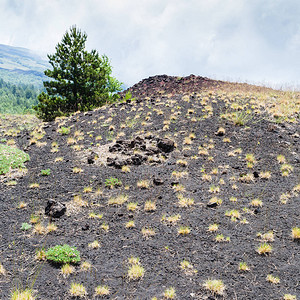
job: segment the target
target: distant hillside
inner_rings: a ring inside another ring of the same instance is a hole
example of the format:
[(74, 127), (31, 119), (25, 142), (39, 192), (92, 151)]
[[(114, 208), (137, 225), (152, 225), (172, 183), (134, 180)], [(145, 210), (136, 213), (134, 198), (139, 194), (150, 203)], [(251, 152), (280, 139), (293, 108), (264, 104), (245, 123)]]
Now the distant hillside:
[(48, 62), (30, 50), (25, 48), (15, 47), (0, 44), (0, 76), (4, 81), (9, 82), (15, 84), (33, 84), (41, 87), (43, 80), (47, 78), (44, 74), (44, 70), (49, 67)]

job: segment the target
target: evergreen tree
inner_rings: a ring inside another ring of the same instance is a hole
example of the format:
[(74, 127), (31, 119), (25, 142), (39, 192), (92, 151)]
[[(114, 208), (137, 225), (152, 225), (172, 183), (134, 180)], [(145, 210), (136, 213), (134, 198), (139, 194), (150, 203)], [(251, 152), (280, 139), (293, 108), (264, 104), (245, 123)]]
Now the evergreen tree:
[(51, 78), (50, 82), (45, 80), (44, 85), (46, 92), (41, 93), (38, 97), (39, 103), (35, 108), (39, 117), (46, 121), (54, 120), (57, 116), (67, 115), (78, 110), (83, 111), (91, 110), (106, 103), (115, 101), (119, 96), (115, 93), (121, 90), (121, 83), (111, 76), (112, 69), (106, 55), (100, 56), (95, 49), (88, 53), (85, 49), (85, 44), (88, 36), (80, 30), (73, 26), (64, 35), (61, 42), (56, 45), (56, 53), (52, 55), (48, 55), (49, 62), (53, 69), (49, 69), (45, 71), (45, 75)]

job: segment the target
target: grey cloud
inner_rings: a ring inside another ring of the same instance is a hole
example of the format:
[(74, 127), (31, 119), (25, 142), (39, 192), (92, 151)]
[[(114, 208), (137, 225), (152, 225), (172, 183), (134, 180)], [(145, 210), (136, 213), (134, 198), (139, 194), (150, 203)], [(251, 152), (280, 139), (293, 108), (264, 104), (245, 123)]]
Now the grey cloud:
[(221, 79), (244, 80), (255, 82), (283, 83), (292, 82), (299, 84), (300, 72), (299, 58), (300, 48), (300, 2), (296, 0), (268, 0), (264, 1), (224, 0), (112, 0), (108, 1), (100, 0), (42, 0), (9, 1), (0, 2), (1, 15), (0, 26), (8, 29), (0, 32), (0, 42), (20, 46), (47, 53), (52, 53), (56, 44), (60, 41), (63, 34), (71, 25), (76, 24), (88, 34), (88, 46), (108, 55), (111, 59), (115, 75), (127, 84), (132, 84), (147, 76), (164, 73), (181, 76), (191, 74), (216, 77)]

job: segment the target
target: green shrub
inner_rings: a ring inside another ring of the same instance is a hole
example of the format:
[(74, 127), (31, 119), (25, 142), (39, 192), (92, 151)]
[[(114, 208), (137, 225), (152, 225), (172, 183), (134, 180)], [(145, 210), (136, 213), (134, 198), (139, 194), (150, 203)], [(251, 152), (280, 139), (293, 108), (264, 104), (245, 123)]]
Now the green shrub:
[(70, 132), (70, 128), (68, 127), (63, 127), (63, 126), (58, 130), (61, 135), (68, 135)]
[(25, 222), (26, 223), (22, 223), (21, 230), (25, 230), (23, 231), (29, 230), (32, 226), (32, 225)]
[(80, 254), (76, 247), (72, 247), (66, 244), (62, 245), (64, 246), (58, 245), (48, 249), (46, 253), (46, 259), (56, 263), (62, 264), (71, 263), (76, 263), (80, 262)]
[(18, 148), (6, 145), (0, 144), (0, 175), (6, 174), (8, 172), (12, 169), (25, 168), (24, 162), (28, 161), (30, 158), (28, 154), (19, 149)]
[(47, 169), (41, 170), (41, 174), (42, 176), (46, 176), (50, 175), (51, 171), (49, 168)]
[(105, 186), (112, 188), (116, 186), (121, 186), (122, 184), (122, 183), (118, 178), (110, 177), (111, 178), (107, 178), (105, 181)]

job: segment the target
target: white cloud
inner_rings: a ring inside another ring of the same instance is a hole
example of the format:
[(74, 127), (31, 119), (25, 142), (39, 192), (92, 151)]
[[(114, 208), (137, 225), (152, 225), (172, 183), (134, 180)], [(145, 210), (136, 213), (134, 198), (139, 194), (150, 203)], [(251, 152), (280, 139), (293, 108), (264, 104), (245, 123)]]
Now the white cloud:
[(0, 0), (0, 27), (7, 29), (0, 32), (0, 43), (24, 47), (46, 53), (53, 53), (55, 46), (61, 39), (63, 34), (74, 23), (88, 34), (87, 46), (107, 55), (111, 59), (115, 75), (121, 80), (130, 85), (150, 75), (161, 74), (177, 75), (181, 76), (191, 74), (216, 77), (222, 79), (229, 78), (233, 80), (242, 79), (257, 82), (266, 81), (272, 83), (299, 82), (300, 74), (299, 56), (300, 50), (300, 2), (296, 0), (267, 0), (263, 2), (258, 0), (249, 1), (243, 0), (87, 0), (22, 0)]

